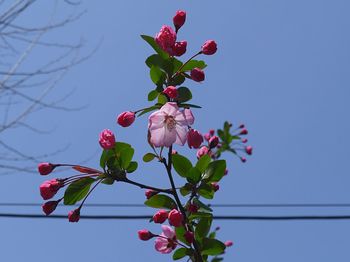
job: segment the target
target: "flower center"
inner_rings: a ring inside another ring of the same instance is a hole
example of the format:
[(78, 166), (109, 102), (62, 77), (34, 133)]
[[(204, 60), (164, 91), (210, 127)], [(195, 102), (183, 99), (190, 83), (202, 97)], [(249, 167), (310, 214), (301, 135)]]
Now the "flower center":
[(165, 119), (165, 123), (168, 129), (171, 130), (175, 128), (176, 124), (176, 122), (174, 118), (172, 117), (174, 116), (166, 116)]

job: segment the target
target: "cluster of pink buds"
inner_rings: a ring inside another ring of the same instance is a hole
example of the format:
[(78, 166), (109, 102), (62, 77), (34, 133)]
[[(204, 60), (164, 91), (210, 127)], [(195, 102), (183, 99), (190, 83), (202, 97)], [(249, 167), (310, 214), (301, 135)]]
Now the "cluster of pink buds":
[(173, 209), (169, 212), (168, 212), (165, 210), (162, 209), (157, 212), (154, 215), (152, 219), (155, 222), (153, 223), (157, 223), (161, 224), (168, 220), (170, 225), (177, 227), (181, 226), (183, 221), (183, 217), (181, 213), (177, 209)]

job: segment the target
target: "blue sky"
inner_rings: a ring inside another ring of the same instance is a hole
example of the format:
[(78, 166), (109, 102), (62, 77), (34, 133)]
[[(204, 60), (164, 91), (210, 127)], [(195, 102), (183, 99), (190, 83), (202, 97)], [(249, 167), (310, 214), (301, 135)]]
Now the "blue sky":
[[(171, 19), (177, 9), (187, 10), (188, 19), (178, 38), (188, 40), (187, 58), (196, 51), (206, 39), (216, 39), (219, 50), (215, 56), (204, 57), (208, 65), (205, 81), (201, 84), (191, 82), (186, 85), (193, 91), (194, 103), (203, 105), (203, 109), (194, 111), (196, 119), (194, 127), (204, 132), (211, 128), (219, 128), (226, 119), (235, 124), (245, 123), (249, 130), (249, 141), (254, 147), (254, 154), (245, 165), (231, 155), (226, 155), (230, 174), (225, 177), (214, 203), (350, 203), (348, 186), (350, 182), (348, 156), (350, 124), (349, 116), (350, 24), (348, 1), (304, 0), (280, 0), (212, 1), (158, 1), (85, 1), (77, 8), (88, 11), (79, 21), (50, 35), (51, 39), (75, 40), (83, 37), (91, 49), (102, 39), (102, 43), (97, 53), (86, 62), (71, 70), (52, 95), (59, 96), (75, 89), (74, 93), (64, 104), (70, 106), (89, 105), (85, 109), (74, 112), (47, 110), (34, 115), (29, 120), (34, 126), (55, 130), (48, 135), (40, 135), (16, 130), (4, 135), (7, 141), (18, 144), (26, 153), (41, 154), (69, 144), (69, 150), (46, 160), (53, 162), (79, 162), (92, 156), (87, 165), (98, 168), (98, 133), (106, 127), (115, 131), (118, 140), (132, 143), (136, 149), (136, 158), (141, 165), (133, 178), (161, 186), (168, 182), (161, 168), (155, 164), (142, 164), (142, 155), (148, 151), (146, 140), (147, 117), (138, 119), (132, 127), (124, 129), (116, 125), (116, 115), (123, 111), (147, 106), (146, 95), (153, 87), (144, 61), (153, 51), (140, 39), (139, 34), (155, 35), (163, 24), (171, 24)], [(77, 259), (87, 261), (139, 261), (151, 256), (153, 261), (165, 261), (169, 258), (155, 252), (152, 242), (140, 242), (135, 235), (138, 229), (149, 228), (156, 232), (160, 228), (145, 221), (101, 221), (81, 220), (77, 225), (61, 220), (1, 219), (2, 229), (0, 260), (5, 261), (72, 261)], [(347, 261), (350, 257), (347, 249), (350, 243), (348, 235), (350, 221), (315, 221), (259, 222), (215, 221), (222, 229), (218, 237), (223, 240), (234, 240), (235, 246), (227, 250), (226, 261)], [(15, 174), (1, 177), (0, 192), (1, 202), (41, 202), (38, 187), (44, 178), (31, 174)], [(92, 203), (143, 203), (144, 193), (127, 185), (117, 185), (112, 187), (100, 186), (88, 201)], [(243, 215), (350, 214), (348, 209), (218, 209), (217, 214)], [(86, 209), (81, 212), (88, 214), (150, 214), (153, 210), (144, 208), (136, 209)], [(40, 2), (25, 19), (30, 23), (42, 18), (47, 8)], [(41, 213), (38, 208), (17, 208), (2, 208), (2, 212)], [(60, 5), (61, 16), (68, 14), (72, 10)], [(71, 209), (62, 207), (57, 210), (58, 215), (66, 213)], [(46, 57), (38, 48), (37, 54), (41, 60)], [(189, 153), (189, 149), (177, 147), (179, 151)]]

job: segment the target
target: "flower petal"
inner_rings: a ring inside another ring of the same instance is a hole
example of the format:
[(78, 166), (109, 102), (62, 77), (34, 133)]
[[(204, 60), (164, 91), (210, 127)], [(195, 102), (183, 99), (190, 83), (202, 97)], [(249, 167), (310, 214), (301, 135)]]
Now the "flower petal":
[(161, 226), (162, 228), (163, 234), (167, 237), (171, 239), (175, 236), (175, 232), (172, 227), (171, 227), (167, 225), (163, 225)]
[(191, 110), (189, 109), (184, 109), (184, 112), (183, 110), (185, 118), (188, 124), (188, 125), (192, 125), (194, 123), (194, 119), (195, 120)]
[(187, 126), (183, 126), (177, 125), (176, 128), (176, 138), (175, 143), (180, 145), (184, 145), (186, 143), (187, 139), (187, 135), (188, 129), (187, 131)]
[(153, 113), (149, 116), (149, 121), (148, 128), (153, 129), (155, 129), (163, 127), (165, 123), (164, 122), (166, 114), (165, 113), (158, 110), (159, 111), (157, 111)]
[(178, 111), (179, 109), (176, 102), (168, 102), (160, 108), (161, 113), (162, 112), (165, 112), (166, 114), (171, 116), (175, 116), (175, 115)]

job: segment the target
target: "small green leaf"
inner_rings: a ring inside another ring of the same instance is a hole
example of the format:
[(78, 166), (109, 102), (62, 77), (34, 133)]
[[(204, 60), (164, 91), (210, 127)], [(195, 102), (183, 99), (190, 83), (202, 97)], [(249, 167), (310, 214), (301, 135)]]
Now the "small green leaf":
[(178, 93), (178, 97), (177, 101), (181, 103), (184, 102), (186, 102), (192, 99), (192, 94), (190, 90), (186, 87), (180, 87), (177, 89)]
[(195, 184), (199, 182), (201, 178), (201, 172), (195, 167), (191, 167), (193, 168), (190, 168), (186, 174), (186, 177), (189, 182)]
[(81, 200), (86, 196), (89, 191), (91, 184), (96, 180), (89, 177), (85, 178), (82, 178), (70, 184), (66, 190), (64, 196), (64, 205), (73, 205), (77, 202)]
[(209, 238), (214, 239), (216, 236), (216, 231), (211, 232), (208, 237)]
[(225, 244), (220, 241), (216, 239), (205, 238), (203, 239), (202, 248), (202, 254), (207, 255), (211, 255), (213, 256), (222, 254), (225, 250), (226, 248)]
[(145, 201), (145, 205), (155, 208), (160, 208), (173, 209), (177, 207), (177, 206), (174, 200), (169, 197), (165, 195), (159, 194), (153, 196), (152, 197)]
[(186, 248), (179, 248), (174, 252), (173, 256), (173, 260), (178, 260), (188, 255), (187, 252), (188, 254), (188, 249)]
[(182, 84), (183, 82), (184, 84), (185, 78), (182, 74), (179, 74), (177, 75), (170, 81), (169, 85), (177, 86)]
[(145, 162), (149, 162), (153, 160), (156, 156), (155, 154), (151, 153), (146, 153), (143, 157), (143, 161)]
[(202, 183), (198, 189), (198, 194), (203, 197), (207, 199), (213, 199), (215, 192), (211, 185), (210, 185), (203, 183)]
[(152, 80), (154, 84), (158, 85), (162, 85), (165, 79), (165, 74), (160, 68), (156, 66), (152, 66), (150, 70), (150, 74), (151, 80)]
[(211, 218), (213, 217), (211, 213), (199, 212), (195, 213), (191, 213), (189, 217), (189, 220), (197, 219), (202, 218)]
[(111, 150), (103, 150), (103, 151), (100, 158), (100, 164), (101, 168), (105, 168), (108, 161), (112, 156), (113, 158), (113, 151)]
[(145, 62), (148, 67), (151, 68), (153, 66), (158, 66), (159, 68), (163, 68), (164, 63), (165, 61), (161, 56), (157, 54), (152, 54), (154, 55), (149, 56), (146, 60)]
[(138, 165), (139, 164), (135, 161), (131, 161), (127, 169), (126, 168), (127, 173), (132, 173), (137, 169)]
[(149, 36), (145, 35), (141, 35), (141, 36), (155, 51), (164, 58), (167, 59), (169, 56), (166, 52), (161, 49), (156, 42), (155, 43), (154, 37)]
[(217, 160), (210, 163), (209, 164), (207, 169), (203, 178), (211, 182), (217, 182), (221, 180), (221, 179), (224, 175), (226, 168), (226, 161), (224, 160)]
[(179, 107), (188, 108), (192, 108), (190, 107), (195, 108), (203, 108), (200, 106), (192, 104), (189, 104), (185, 103), (187, 104), (179, 104)]
[(160, 93), (158, 96), (158, 103), (162, 105), (163, 105), (168, 102), (168, 101), (167, 97), (163, 94)]
[(124, 148), (120, 153), (120, 157), (119, 155), (120, 161), (120, 165), (122, 169), (126, 170), (128, 167), (133, 157), (134, 153), (134, 149), (130, 147), (128, 148)]
[(106, 178), (104, 178), (101, 183), (104, 184), (108, 185), (112, 185), (115, 181), (115, 179), (108, 177)]
[(203, 69), (207, 66), (204, 61), (200, 60), (192, 60), (190, 61), (183, 67), (181, 71), (189, 71), (195, 68), (198, 68)]
[(188, 195), (191, 191), (191, 188), (192, 187), (186, 186), (191, 184), (188, 184), (184, 185), (184, 186), (180, 188), (180, 192), (182, 196), (184, 196)]
[(211, 226), (212, 220), (212, 218), (204, 217), (202, 218), (201, 218), (195, 229), (195, 239), (200, 240), (201, 240), (205, 237), (206, 237), (209, 232)]
[(148, 97), (148, 101), (152, 101), (156, 99), (159, 93), (157, 90), (153, 90), (149, 92)]
[(161, 106), (154, 105), (156, 106), (152, 106), (145, 109), (138, 114), (138, 117), (143, 115), (147, 113), (155, 110), (160, 108)]
[(211, 157), (208, 155), (204, 155), (197, 161), (196, 166), (196, 167), (202, 174), (206, 170), (208, 166), (211, 161)]
[(207, 211), (212, 212), (213, 210), (207, 205), (202, 202), (197, 198), (194, 198), (193, 201), (193, 203), (197, 205), (199, 208), (200, 211), (201, 209)]
[(174, 168), (179, 175), (183, 177), (186, 177), (187, 173), (192, 167), (192, 165), (190, 161), (185, 157), (179, 154), (174, 154), (172, 157), (173, 164)]

